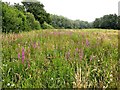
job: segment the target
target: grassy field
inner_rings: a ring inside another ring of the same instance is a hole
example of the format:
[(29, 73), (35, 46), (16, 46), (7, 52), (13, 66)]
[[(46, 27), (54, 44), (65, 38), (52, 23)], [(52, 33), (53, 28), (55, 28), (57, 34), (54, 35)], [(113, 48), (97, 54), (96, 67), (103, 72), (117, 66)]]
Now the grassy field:
[(2, 37), (2, 56), (3, 60), (2, 61), (3, 65), (2, 67), (3, 77), (2, 83), (3, 81), (3, 88), (118, 88), (119, 84), (118, 79), (119, 72), (118, 74), (118, 31), (116, 30), (107, 30), (93, 29), (69, 30), (59, 29), (57, 30), (43, 30), (27, 32), (16, 34), (3, 34)]

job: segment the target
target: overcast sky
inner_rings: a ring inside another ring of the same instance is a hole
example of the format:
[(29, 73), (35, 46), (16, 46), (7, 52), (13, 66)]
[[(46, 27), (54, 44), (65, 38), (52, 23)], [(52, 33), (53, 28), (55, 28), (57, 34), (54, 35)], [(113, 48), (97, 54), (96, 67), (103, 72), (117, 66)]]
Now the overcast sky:
[[(40, 3), (43, 3), (45, 7), (44, 7), (47, 12), (52, 14), (61, 15), (73, 20), (76, 20), (77, 19), (91, 22), (95, 20), (95, 18), (98, 18), (104, 16), (102, 15), (111, 14), (118, 14), (118, 1), (120, 1), (120, 0), (39, 0), (37, 0), (42, 2)], [(19, 3), (23, 0), (1, 0), (4, 1), (11, 2), (12, 4), (15, 3)]]

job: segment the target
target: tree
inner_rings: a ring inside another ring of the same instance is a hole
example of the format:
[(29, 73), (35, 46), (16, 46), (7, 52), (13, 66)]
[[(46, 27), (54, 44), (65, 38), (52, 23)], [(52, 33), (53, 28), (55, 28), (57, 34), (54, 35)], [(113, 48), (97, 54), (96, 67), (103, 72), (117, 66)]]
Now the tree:
[(18, 9), (20, 11), (24, 12), (25, 14), (25, 9), (23, 5), (21, 5), (18, 3), (14, 3), (14, 7)]
[(27, 0), (24, 0), (22, 3), (24, 6), (27, 12), (29, 12), (33, 14), (36, 20), (38, 20), (41, 25), (45, 22), (47, 22), (49, 25), (50, 21), (51, 23), (50, 16), (44, 9), (44, 5), (40, 3), (40, 2), (36, 0), (34, 3), (33, 1), (29, 2), (31, 1), (27, 2)]
[(41, 28), (40, 23), (36, 20), (35, 19), (33, 14), (28, 12), (27, 11), (26, 16), (27, 22), (30, 28), (33, 30), (35, 29), (38, 30)]
[(119, 23), (118, 25), (119, 18), (120, 17), (115, 14), (110, 14), (108, 15), (104, 15), (104, 16), (100, 18), (96, 18), (94, 22), (93, 21), (93, 26), (96, 28), (109, 29), (118, 29)]
[(23, 30), (24, 31), (29, 31), (30, 29), (31, 28), (27, 25), (26, 16), (22, 13), (24, 12), (22, 12), (17, 9), (13, 7), (12, 7), (7, 3), (2, 2), (2, 27), (3, 25), (2, 29), (3, 27), (2, 32), (19, 32)]

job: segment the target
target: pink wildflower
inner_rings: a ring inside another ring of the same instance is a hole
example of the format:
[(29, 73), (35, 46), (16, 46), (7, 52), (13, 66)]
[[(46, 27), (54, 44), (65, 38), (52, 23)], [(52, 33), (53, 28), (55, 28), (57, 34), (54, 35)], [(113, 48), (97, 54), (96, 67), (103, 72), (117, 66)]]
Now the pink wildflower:
[(89, 42), (87, 38), (86, 40), (86, 44), (88, 47), (90, 43)]
[(18, 59), (20, 59), (20, 53), (18, 53)]
[(70, 56), (70, 52), (68, 51), (66, 54), (66, 56), (67, 60), (68, 60)]
[(79, 53), (79, 57), (81, 61), (83, 59), (84, 53), (82, 49), (81, 49)]
[(25, 57), (25, 52), (23, 47), (22, 49), (22, 63), (24, 63)]

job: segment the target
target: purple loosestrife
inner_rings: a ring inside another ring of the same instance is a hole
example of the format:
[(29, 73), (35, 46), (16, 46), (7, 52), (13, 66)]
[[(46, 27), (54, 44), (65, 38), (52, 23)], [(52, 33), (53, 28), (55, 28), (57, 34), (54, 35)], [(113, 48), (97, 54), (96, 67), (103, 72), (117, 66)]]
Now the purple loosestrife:
[(30, 63), (27, 59), (28, 64), (28, 68), (30, 68)]
[(79, 57), (81, 61), (83, 59), (84, 53), (82, 49), (81, 49), (79, 53)]
[(20, 53), (18, 53), (18, 59), (20, 59)]
[(22, 63), (24, 63), (25, 57), (25, 52), (23, 47), (22, 49)]
[(78, 52), (78, 48), (76, 48), (76, 52)]
[(66, 59), (68, 60), (70, 58), (70, 54), (69, 50), (66, 54)]
[(55, 36), (57, 33), (55, 32), (57, 31), (53, 32)]
[(77, 47), (75, 50), (74, 56), (76, 56), (79, 51), (79, 49)]
[(33, 46), (33, 48), (36, 48), (36, 43), (34, 43)]
[(86, 40), (86, 46), (90, 46), (88, 45), (90, 44), (87, 38)]

